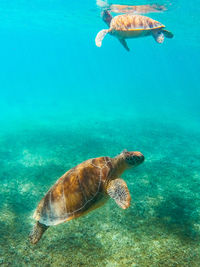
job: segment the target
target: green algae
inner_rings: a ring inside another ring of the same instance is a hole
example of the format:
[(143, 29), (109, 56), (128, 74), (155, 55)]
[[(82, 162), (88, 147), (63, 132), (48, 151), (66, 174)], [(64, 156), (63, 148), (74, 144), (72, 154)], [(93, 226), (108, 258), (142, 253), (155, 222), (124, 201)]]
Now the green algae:
[[(54, 127), (47, 125), (38, 125), (22, 127), (14, 132), (1, 133), (0, 158), (0, 211), (0, 265), (5, 266), (140, 266), (200, 266), (200, 208), (200, 167), (199, 163), (200, 155), (200, 142), (199, 133), (196, 129), (189, 131), (176, 124), (167, 124), (143, 119), (111, 120), (103, 121), (95, 120), (91, 129), (91, 124), (85, 121), (82, 125), (76, 122), (60, 127)], [(86, 159), (103, 155), (114, 156), (125, 148), (132, 150), (140, 150), (146, 157), (145, 163), (137, 168), (126, 172), (123, 177), (127, 182), (132, 198), (132, 206), (127, 210), (120, 210), (112, 200), (101, 208), (83, 217), (48, 229), (39, 243), (33, 247), (29, 242), (28, 235), (34, 223), (32, 216), (34, 210), (38, 202), (48, 189), (65, 171)]]

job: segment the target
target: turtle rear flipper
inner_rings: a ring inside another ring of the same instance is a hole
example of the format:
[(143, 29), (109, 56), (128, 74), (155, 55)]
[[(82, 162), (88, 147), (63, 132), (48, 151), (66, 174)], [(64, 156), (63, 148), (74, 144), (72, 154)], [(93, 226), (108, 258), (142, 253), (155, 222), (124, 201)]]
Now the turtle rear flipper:
[(161, 44), (162, 43), (164, 42), (164, 35), (162, 31), (158, 30), (154, 31), (153, 30), (152, 34), (156, 42)]
[(164, 29), (163, 31), (162, 29), (162, 31), (165, 36), (165, 37), (169, 38), (173, 38), (174, 34), (173, 36), (173, 33)]
[(33, 228), (33, 229), (29, 236), (30, 240), (30, 241), (32, 244), (36, 244), (41, 238), (43, 234), (48, 228), (50, 226), (47, 226), (43, 224), (42, 224), (38, 221), (37, 221)]
[(100, 31), (97, 35), (95, 39), (96, 46), (101, 47), (102, 43), (102, 41), (105, 36), (109, 31), (110, 30), (104, 29)]
[(113, 180), (108, 184), (107, 191), (108, 195), (115, 200), (116, 204), (123, 209), (125, 209), (129, 207), (130, 205), (131, 198), (127, 185), (123, 179), (118, 178), (114, 180)]

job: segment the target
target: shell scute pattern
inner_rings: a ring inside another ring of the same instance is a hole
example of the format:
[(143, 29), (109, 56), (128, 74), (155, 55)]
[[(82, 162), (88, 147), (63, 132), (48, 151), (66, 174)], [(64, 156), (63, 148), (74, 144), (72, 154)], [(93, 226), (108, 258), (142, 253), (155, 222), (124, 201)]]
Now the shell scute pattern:
[(159, 22), (152, 19), (151, 18), (139, 15), (131, 16), (133, 15), (129, 15), (123, 16), (125, 15), (120, 15), (113, 18), (111, 24), (111, 28), (117, 31), (126, 31), (133, 30), (142, 29), (146, 30), (160, 27), (164, 27), (164, 25)]
[(106, 180), (112, 169), (112, 165), (107, 157), (102, 157), (85, 161), (69, 171), (63, 175), (49, 191), (39, 204), (34, 216), (36, 220), (46, 225), (55, 225), (60, 223), (74, 218), (79, 216), (86, 210), (96, 202), (103, 196), (104, 186), (104, 182)]

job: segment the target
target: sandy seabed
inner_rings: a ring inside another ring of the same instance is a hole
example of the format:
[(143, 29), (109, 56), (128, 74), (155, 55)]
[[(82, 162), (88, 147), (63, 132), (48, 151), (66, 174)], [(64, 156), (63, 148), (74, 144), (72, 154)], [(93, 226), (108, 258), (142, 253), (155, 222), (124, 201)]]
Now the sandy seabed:
[[(4, 130), (0, 135), (0, 266), (100, 266), (112, 267), (123, 266), (153, 267), (162, 266), (200, 266), (200, 138), (200, 129), (189, 130), (175, 123), (158, 122), (133, 118), (122, 121), (116, 119), (108, 118), (104, 121), (94, 119), (91, 128), (91, 122), (73, 122), (60, 125), (37, 124), (19, 125), (16, 129)], [(34, 246), (29, 243), (28, 236), (34, 222), (32, 215), (37, 204), (49, 188), (63, 173), (77, 164), (87, 159), (102, 156), (114, 156), (124, 149), (139, 150), (144, 154), (146, 159), (142, 165), (135, 169), (127, 171), (122, 177), (127, 183), (131, 193), (132, 201), (131, 208), (122, 211), (111, 199), (103, 207), (80, 218), (48, 229), (39, 243)]]

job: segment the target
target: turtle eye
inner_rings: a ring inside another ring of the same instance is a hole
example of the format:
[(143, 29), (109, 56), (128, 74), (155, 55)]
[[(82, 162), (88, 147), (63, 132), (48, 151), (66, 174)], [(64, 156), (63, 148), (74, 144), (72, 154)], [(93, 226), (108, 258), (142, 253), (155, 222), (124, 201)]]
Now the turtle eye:
[(132, 157), (128, 156), (130, 157), (126, 157), (126, 162), (131, 165), (134, 165), (136, 161), (135, 162), (135, 157), (131, 156)]

